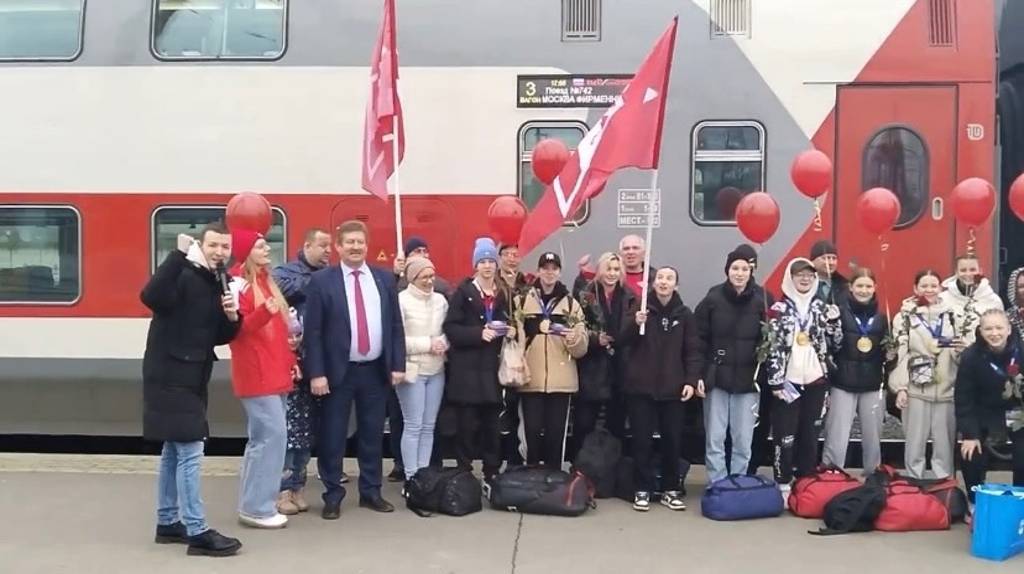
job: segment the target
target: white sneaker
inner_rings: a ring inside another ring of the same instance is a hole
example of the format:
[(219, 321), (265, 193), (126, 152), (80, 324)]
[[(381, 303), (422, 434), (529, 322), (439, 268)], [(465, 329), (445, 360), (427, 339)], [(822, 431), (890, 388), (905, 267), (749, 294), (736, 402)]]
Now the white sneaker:
[(288, 519), (284, 514), (277, 513), (273, 516), (264, 518), (259, 518), (240, 513), (239, 516), (239, 522), (243, 525), (254, 528), (267, 529), (278, 529), (283, 528), (287, 525)]
[(677, 491), (668, 491), (663, 493), (660, 500), (661, 504), (675, 511), (683, 511), (687, 508), (683, 498), (681, 492)]
[(650, 508), (650, 494), (645, 491), (637, 491), (635, 495), (633, 506), (634, 511), (647, 512)]

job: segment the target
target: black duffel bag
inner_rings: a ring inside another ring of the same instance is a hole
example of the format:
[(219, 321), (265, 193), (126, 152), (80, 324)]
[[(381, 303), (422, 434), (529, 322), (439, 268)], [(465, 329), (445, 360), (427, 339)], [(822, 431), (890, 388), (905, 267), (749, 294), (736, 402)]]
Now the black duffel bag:
[(533, 467), (514, 467), (493, 478), (486, 488), (489, 501), (493, 508), (523, 513), (562, 516), (578, 516), (594, 505), (589, 482), (581, 473), (575, 472), (571, 475), (562, 471)]
[(417, 471), (413, 477), (406, 482), (403, 494), (408, 508), (420, 516), (430, 516), (433, 512), (453, 516), (462, 516), (482, 510), (482, 489), (479, 481), (470, 471), (457, 468), (444, 468), (426, 467)]
[(595, 498), (610, 498), (615, 495), (616, 473), (616, 467), (622, 456), (622, 446), (620, 441), (604, 428), (597, 428), (584, 438), (582, 446), (576, 456), (572, 470), (580, 472), (589, 479), (595, 491)]

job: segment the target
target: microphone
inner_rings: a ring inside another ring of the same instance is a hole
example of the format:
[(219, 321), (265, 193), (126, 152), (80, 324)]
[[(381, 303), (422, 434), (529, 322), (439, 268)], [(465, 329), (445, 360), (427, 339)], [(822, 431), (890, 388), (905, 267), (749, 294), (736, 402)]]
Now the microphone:
[(229, 278), (224, 263), (220, 262), (217, 266), (216, 271), (217, 276), (221, 284), (222, 288), (222, 293), (227, 294), (230, 292), (229, 283)]

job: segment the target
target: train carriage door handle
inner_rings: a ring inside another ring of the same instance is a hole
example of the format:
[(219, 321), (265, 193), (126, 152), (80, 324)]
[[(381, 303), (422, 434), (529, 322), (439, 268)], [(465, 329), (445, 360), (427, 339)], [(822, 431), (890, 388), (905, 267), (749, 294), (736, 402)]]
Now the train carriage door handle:
[(931, 215), (934, 220), (938, 221), (943, 218), (944, 210), (944, 202), (942, 198), (935, 198), (932, 200), (931, 211)]

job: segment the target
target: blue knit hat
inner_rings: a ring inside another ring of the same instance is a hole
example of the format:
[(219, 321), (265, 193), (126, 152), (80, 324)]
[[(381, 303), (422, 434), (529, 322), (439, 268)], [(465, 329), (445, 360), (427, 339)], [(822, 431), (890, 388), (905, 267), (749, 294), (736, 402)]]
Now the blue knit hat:
[(487, 237), (481, 237), (476, 239), (472, 259), (473, 268), (475, 269), (479, 262), (483, 260), (490, 259), (496, 262), (498, 261), (498, 255), (496, 246), (493, 240)]

